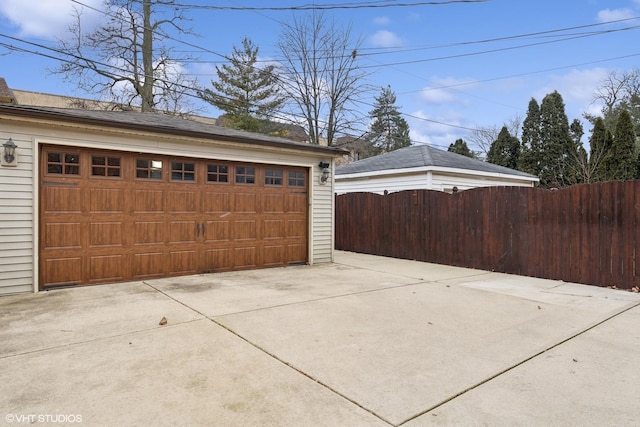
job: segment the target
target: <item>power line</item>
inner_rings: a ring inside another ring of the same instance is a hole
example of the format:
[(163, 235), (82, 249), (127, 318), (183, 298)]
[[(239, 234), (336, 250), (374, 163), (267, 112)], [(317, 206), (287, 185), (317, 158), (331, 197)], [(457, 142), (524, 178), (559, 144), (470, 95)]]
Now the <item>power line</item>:
[(238, 6), (214, 6), (208, 5), (186, 4), (176, 5), (176, 6), (189, 9), (217, 10), (236, 11), (319, 11), (345, 9), (371, 9), (388, 8), (407, 7), (434, 6), (467, 3), (482, 3), (490, 0), (444, 0), (439, 2), (433, 1), (407, 3), (387, 2), (370, 2), (337, 4), (316, 4), (296, 6), (279, 7), (265, 6), (256, 7)]

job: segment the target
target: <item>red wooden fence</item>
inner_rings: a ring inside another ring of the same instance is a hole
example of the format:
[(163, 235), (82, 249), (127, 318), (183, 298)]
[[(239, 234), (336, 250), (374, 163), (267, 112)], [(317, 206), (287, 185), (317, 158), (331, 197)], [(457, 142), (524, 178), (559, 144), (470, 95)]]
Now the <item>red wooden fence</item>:
[(414, 190), (384, 195), (369, 193), (352, 193), (336, 196), (336, 249), (516, 274), (627, 289), (640, 285), (640, 254), (636, 254), (640, 239), (640, 181), (629, 181), (578, 185), (555, 191), (521, 187), (488, 187), (464, 191), (453, 195), (431, 190)]

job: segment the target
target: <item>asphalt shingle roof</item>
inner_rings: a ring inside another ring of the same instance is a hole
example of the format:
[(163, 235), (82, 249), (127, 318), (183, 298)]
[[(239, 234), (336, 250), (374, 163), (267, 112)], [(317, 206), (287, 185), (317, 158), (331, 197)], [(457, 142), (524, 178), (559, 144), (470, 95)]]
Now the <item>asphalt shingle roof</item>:
[(414, 145), (344, 165), (336, 167), (336, 175), (341, 175), (372, 172), (387, 170), (427, 167), (440, 167), (456, 169), (464, 169), (492, 173), (506, 174), (527, 177), (536, 177), (527, 173), (481, 161), (457, 154), (437, 149), (427, 145)]
[(261, 134), (242, 131), (161, 113), (147, 113), (132, 111), (119, 111), (72, 109), (49, 107), (25, 106), (0, 103), (0, 113), (9, 113), (14, 115), (29, 116), (64, 122), (73, 122), (144, 130), (154, 132), (159, 132), (172, 135), (181, 135), (204, 138), (213, 138), (245, 143), (250, 143), (310, 151), (329, 153), (336, 155), (347, 154), (341, 149), (298, 142), (284, 138)]

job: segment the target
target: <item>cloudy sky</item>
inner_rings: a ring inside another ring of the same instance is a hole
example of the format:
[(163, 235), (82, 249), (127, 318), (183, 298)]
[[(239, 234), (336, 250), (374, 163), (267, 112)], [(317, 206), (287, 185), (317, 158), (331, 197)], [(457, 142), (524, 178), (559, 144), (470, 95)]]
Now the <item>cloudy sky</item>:
[[(500, 126), (518, 116), (524, 119), (529, 100), (533, 97), (540, 102), (546, 94), (556, 90), (564, 97), (568, 119), (581, 118), (584, 111), (597, 112), (600, 107), (591, 102), (600, 81), (612, 71), (620, 72), (640, 67), (640, 0), (492, 0), (458, 3), (439, 0), (441, 4), (401, 6), (415, 1), (351, 1), (326, 0), (314, 2), (318, 5), (363, 4), (368, 5), (397, 4), (393, 7), (370, 7), (354, 9), (332, 9), (324, 12), (338, 23), (352, 26), (352, 32), (363, 39), (361, 66), (368, 73), (367, 84), (380, 88), (390, 85), (409, 124), (413, 143), (427, 143), (444, 149), (458, 138), (468, 138), (474, 128)], [(82, 95), (58, 76), (49, 74), (46, 69), (56, 67), (56, 60), (41, 55), (50, 55), (57, 39), (66, 37), (73, 7), (83, 8), (84, 28), (89, 28), (105, 16), (90, 8), (102, 9), (102, 0), (3, 0), (0, 4), (0, 75), (14, 89), (66, 95)], [(291, 21), (293, 13), (305, 14), (301, 12), (250, 9), (266, 5), (263, 0), (217, 0), (216, 6), (231, 6), (245, 10), (189, 10), (190, 24), (199, 37), (189, 40), (199, 60), (182, 66), (205, 87), (215, 76), (215, 65), (220, 63), (222, 55), (229, 55), (234, 45), (240, 45), (243, 37), (250, 37), (260, 49), (260, 58), (277, 58), (277, 41), (283, 24)], [(310, 3), (296, 0), (273, 0), (267, 4), (272, 7), (287, 7)], [(361, 100), (360, 107), (364, 113), (371, 109), (374, 94)], [(206, 0), (176, 0), (179, 4), (210, 5)], [(206, 114), (216, 116), (220, 113), (210, 107)]]

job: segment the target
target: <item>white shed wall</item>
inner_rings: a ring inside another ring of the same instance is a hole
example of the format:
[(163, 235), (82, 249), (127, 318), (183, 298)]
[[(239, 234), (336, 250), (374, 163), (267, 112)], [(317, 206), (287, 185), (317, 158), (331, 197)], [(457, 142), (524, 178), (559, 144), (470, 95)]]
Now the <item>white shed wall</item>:
[(50, 126), (8, 123), (0, 118), (2, 126), (0, 141), (5, 142), (10, 136), (18, 146), (19, 167), (0, 167), (0, 295), (4, 294), (33, 291), (38, 288), (36, 283), (38, 259), (37, 200), (38, 167), (36, 154), (40, 144), (52, 144), (88, 147), (102, 149), (141, 152), (214, 159), (300, 166), (309, 168), (310, 190), (309, 235), (309, 263), (331, 262), (333, 258), (333, 187), (331, 181), (321, 185), (319, 178), (320, 171), (318, 164), (321, 160), (333, 163), (333, 159), (328, 155), (252, 145), (245, 148), (236, 143), (189, 139), (123, 131), (110, 131), (98, 128)]
[(491, 186), (523, 186), (532, 187), (534, 182), (516, 178), (458, 174), (453, 173), (449, 174), (441, 171), (421, 171), (410, 174), (378, 175), (348, 178), (337, 176), (335, 185), (337, 194), (341, 194), (353, 192), (369, 192), (383, 194), (386, 189), (389, 193), (406, 190), (427, 189), (450, 192), (455, 185), (460, 191), (473, 188)]

